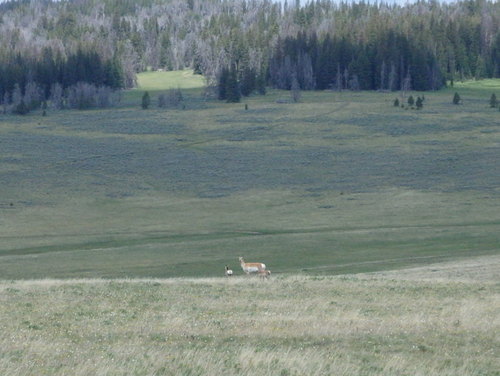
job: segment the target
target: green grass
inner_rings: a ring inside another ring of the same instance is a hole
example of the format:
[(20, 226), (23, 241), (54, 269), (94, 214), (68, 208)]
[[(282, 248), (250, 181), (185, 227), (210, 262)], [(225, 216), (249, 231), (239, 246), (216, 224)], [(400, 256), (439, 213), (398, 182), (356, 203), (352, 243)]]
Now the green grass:
[(174, 279), (94, 280), (47, 280), (0, 282), (0, 374), (5, 375), (166, 375), (359, 375), (498, 376), (500, 353), (498, 312), (500, 308), (498, 291), (500, 259), (497, 255), (460, 262), (435, 264), (431, 267), (353, 276), (273, 276), (265, 282), (253, 277)]
[[(277, 100), (290, 97), (288, 92), (269, 90), (268, 95), (245, 98), (242, 104), (230, 104), (206, 99), (199, 84), (201, 78), (185, 72), (150, 72), (139, 75), (141, 88), (125, 93), (121, 107), (107, 110), (49, 112), (46, 118), (37, 113), (25, 117), (2, 115), (0, 126), (0, 279), (100, 277), (145, 277), (220, 276), (226, 263), (238, 271), (238, 256), (264, 261), (276, 273), (340, 274), (400, 268), (411, 265), (498, 253), (500, 241), (499, 110), (489, 108), (490, 91), (499, 85), (497, 80), (455, 84), (455, 88), (426, 93), (422, 111), (392, 107), (396, 93), (303, 92), (301, 104), (278, 104)], [(180, 86), (184, 96), (183, 107), (160, 109), (155, 105), (159, 92)], [(152, 92), (152, 109), (140, 110), (140, 95), (146, 89)], [(458, 88), (465, 103), (457, 107), (451, 103), (452, 94)]]
[(453, 87), (450, 87), (446, 90), (453, 91), (462, 91), (473, 94), (476, 93), (481, 92), (485, 95), (490, 95), (493, 93), (500, 93), (500, 83), (498, 79), (483, 79), (485, 80), (472, 81), (456, 82)]
[(156, 91), (181, 88), (179, 89), (185, 89), (202, 88), (205, 83), (203, 76), (194, 74), (192, 70), (184, 70), (180, 71), (174, 71), (162, 72), (156, 71), (144, 72), (138, 75), (137, 78), (138, 90), (145, 90)]
[[(253, 96), (236, 105), (206, 99), (192, 77), (175, 82), (187, 72), (152, 72), (139, 75), (140, 88), (125, 93), (120, 107), (108, 110), (48, 112), (47, 118), (38, 113), (23, 117), (0, 114), (0, 374), (7, 375), (318, 375), (358, 375), (499, 376), (499, 333), (500, 155), (499, 111), (488, 107), (490, 92), (500, 85), (499, 81), (456, 83), (455, 88), (426, 93), (423, 111), (392, 107), (396, 93), (307, 92), (299, 104), (277, 104), (277, 100), (290, 97), (288, 92), (270, 90), (267, 96)], [(265, 262), (272, 271), (270, 280), (242, 276), (237, 257)], [(185, 100), (178, 108), (158, 109), (155, 102), (160, 92), (181, 86)], [(152, 92), (151, 110), (139, 109), (143, 89)], [(235, 269), (232, 279), (222, 277), (225, 264)], [(459, 91), (463, 105), (450, 104), (454, 91)]]
[(205, 80), (203, 76), (194, 74), (192, 70), (187, 69), (179, 71), (151, 71), (143, 72), (137, 75), (137, 87), (131, 90), (126, 91), (122, 97), (121, 106), (128, 107), (136, 105), (140, 106), (142, 96), (146, 90), (153, 96), (152, 108), (157, 105), (156, 98), (161, 93), (165, 93), (172, 89), (180, 89), (186, 94), (197, 97), (201, 96), (205, 85)]

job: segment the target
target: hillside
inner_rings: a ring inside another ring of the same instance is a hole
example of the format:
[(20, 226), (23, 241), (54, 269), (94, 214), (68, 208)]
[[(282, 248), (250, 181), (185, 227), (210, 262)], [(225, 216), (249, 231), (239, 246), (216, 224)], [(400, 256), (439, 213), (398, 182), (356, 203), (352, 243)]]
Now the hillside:
[[(265, 85), (287, 90), (296, 85), (303, 89), (399, 90), (409, 86), (416, 90), (434, 90), (465, 79), (500, 78), (500, 6), (497, 1), (487, 0), (456, 1), (449, 3), (437, 1), (412, 1), (403, 3), (329, 0), (300, 2), (225, 0), (107, 0), (51, 1), (25, 0), (0, 3), (0, 45), (5, 46), (0, 52), (0, 100), (9, 112), (20, 112), (41, 107), (44, 101), (58, 102), (63, 95), (71, 107), (80, 109), (89, 103), (75, 103), (82, 94), (100, 90), (99, 97), (106, 97), (110, 89), (134, 87), (137, 73), (149, 70), (180, 70), (189, 68), (203, 74), (211, 84), (220, 84), (227, 71), (238, 82), (244, 95), (262, 90)], [(96, 107), (108, 106), (109, 99), (100, 102)]]
[(177, 279), (99, 280), (49, 280), (0, 282), (0, 374), (5, 375), (84, 375), (95, 374), (118, 375), (301, 375), (361, 375), (496, 376), (500, 367), (499, 317), (500, 303), (500, 260), (499, 255), (396, 272), (338, 276), (334, 277), (278, 276), (265, 281), (250, 277)]
[[(162, 92), (147, 86), (125, 93), (120, 106), (109, 110), (69, 111), (48, 111), (47, 116), (35, 113), (26, 117), (2, 115), (0, 161), (0, 237), (0, 279), (62, 278), (220, 276), (226, 263), (235, 269), (239, 256), (266, 262), (275, 273), (339, 274), (381, 270), (498, 253), (500, 244), (499, 151), (498, 111), (487, 104), (492, 92), (500, 93), (498, 79), (457, 84), (454, 89), (426, 93), (423, 110), (393, 107), (394, 94), (365, 92), (303, 92), (300, 103), (287, 103), (291, 93), (272, 89), (266, 96), (253, 96), (241, 104), (223, 103), (203, 97), (201, 88), (182, 89), (183, 101), (175, 107), (159, 108), (156, 101)], [(145, 89), (151, 89), (152, 104), (149, 110), (140, 109), (140, 99)], [(463, 103), (457, 106), (451, 103), (455, 90), (461, 93)], [(174, 82), (185, 73), (165, 73)]]

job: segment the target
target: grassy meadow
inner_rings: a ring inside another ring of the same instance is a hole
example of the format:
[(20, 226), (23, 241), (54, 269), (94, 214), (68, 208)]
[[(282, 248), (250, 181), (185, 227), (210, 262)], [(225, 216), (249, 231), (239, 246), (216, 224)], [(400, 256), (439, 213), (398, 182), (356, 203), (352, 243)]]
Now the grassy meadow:
[(166, 72), (160, 71), (150, 71), (139, 74), (137, 78), (137, 86), (136, 90), (141, 91), (141, 90), (160, 91), (167, 89), (175, 89), (179, 88), (184, 89), (198, 89), (203, 87), (205, 84), (204, 76), (193, 74), (192, 70), (188, 70)]
[[(287, 103), (290, 93), (270, 89), (267, 95), (244, 98), (241, 104), (228, 104), (205, 97), (201, 77), (184, 72), (150, 72), (139, 75), (139, 88), (125, 93), (117, 109), (49, 112), (45, 118), (36, 112), (24, 117), (0, 115), (0, 279), (65, 278), (118, 278), (213, 277), (222, 275), (226, 263), (238, 273), (238, 256), (264, 261), (274, 273), (339, 274), (391, 269), (498, 253), (500, 241), (500, 134), (499, 111), (488, 107), (491, 91), (500, 94), (500, 80), (456, 83), (454, 88), (425, 94), (424, 108), (420, 111), (393, 107), (397, 93), (352, 92), (303, 92), (300, 104)], [(169, 88), (181, 88), (184, 99), (182, 107), (158, 109), (157, 96)], [(142, 110), (139, 102), (144, 90), (151, 91), (151, 109)], [(458, 106), (451, 104), (454, 91), (460, 92), (464, 104)]]
[[(205, 95), (202, 78), (183, 72), (149, 72), (139, 75), (138, 88), (124, 93), (120, 105), (113, 109), (35, 113), (23, 117), (0, 114), (0, 374), (4, 376), (31, 375), (352, 375), (499, 376), (500, 287), (500, 111), (488, 107), (491, 92), (500, 93), (500, 80), (456, 83), (454, 88), (426, 93), (422, 111), (392, 106), (397, 93), (351, 92), (303, 92), (300, 103), (291, 103), (288, 92), (270, 90), (266, 96), (253, 96), (236, 105), (219, 102)], [(266, 262), (273, 275), (267, 280), (244, 276), (238, 264), (238, 257)], [(178, 107), (157, 108), (158, 95), (180, 88), (184, 99)], [(149, 110), (141, 110), (141, 96), (147, 89), (153, 99)], [(224, 264), (234, 269), (235, 277), (223, 278)], [(450, 103), (456, 90), (464, 101), (458, 106)]]
[(5, 376), (114, 375), (351, 375), (499, 376), (500, 367), (500, 257), (496, 255), (443, 263), (405, 270), (341, 276), (277, 275), (266, 281), (244, 276), (233, 277), (150, 279), (102, 279), (15, 281), (0, 282), (0, 374)]

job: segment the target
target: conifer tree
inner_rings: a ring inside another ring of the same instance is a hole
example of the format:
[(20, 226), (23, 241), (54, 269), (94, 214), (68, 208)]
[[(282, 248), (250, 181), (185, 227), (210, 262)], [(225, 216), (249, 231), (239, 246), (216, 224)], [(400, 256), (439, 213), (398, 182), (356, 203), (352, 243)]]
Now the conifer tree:
[(454, 96), (453, 97), (453, 101), (452, 99), (453, 104), (457, 105), (460, 104), (461, 100), (460, 95), (459, 96), (458, 92), (455, 92)]
[(229, 71), (229, 72), (226, 84), (226, 99), (228, 103), (236, 103), (240, 102), (241, 96), (239, 84), (237, 77), (237, 73), (235, 68), (234, 68)]
[(257, 78), (256, 82), (257, 90), (260, 95), (265, 95), (266, 93), (266, 77), (264, 72), (261, 72)]
[(28, 107), (24, 102), (24, 101), (22, 98), (20, 102), (17, 106), (14, 107), (14, 113), (21, 115), (25, 115), (26, 114), (30, 111)]
[(291, 90), (291, 95), (293, 102), (297, 103), (298, 102), (300, 101), (301, 97), (300, 87), (297, 78), (295, 74), (292, 79)]
[(391, 65), (391, 68), (388, 79), (388, 90), (393, 91), (395, 91), (397, 87), (396, 80), (397, 82), (397, 77), (396, 68), (393, 62)]
[(423, 108), (423, 99), (421, 97), (417, 97), (417, 99), (415, 103), (416, 105), (417, 110), (419, 110)]
[(497, 107), (498, 105), (498, 101), (495, 93), (493, 93), (490, 98), (490, 107), (493, 108)]
[(12, 104), (14, 108), (14, 111), (23, 101), (23, 97), (21, 89), (18, 83), (17, 82), (14, 86), (14, 88), (12, 94)]
[(141, 105), (143, 109), (148, 109), (150, 104), (150, 96), (147, 90), (143, 95), (142, 97), (142, 101)]
[(255, 71), (248, 67), (246, 68), (245, 68), (242, 75), (241, 84), (241, 94), (244, 96), (248, 96), (255, 90), (256, 82)]
[(227, 98), (227, 88), (229, 76), (229, 71), (225, 66), (221, 71), (219, 75), (217, 89), (218, 100), (226, 100)]

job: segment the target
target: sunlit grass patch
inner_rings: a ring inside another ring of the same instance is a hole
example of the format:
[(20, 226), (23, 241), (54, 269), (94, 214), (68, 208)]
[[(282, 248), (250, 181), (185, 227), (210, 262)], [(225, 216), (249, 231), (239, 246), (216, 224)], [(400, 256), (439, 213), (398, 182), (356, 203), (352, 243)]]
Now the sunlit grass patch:
[(155, 91), (173, 89), (188, 89), (201, 88), (206, 84), (202, 75), (194, 74), (192, 70), (182, 70), (180, 71), (152, 71), (139, 73), (137, 76), (137, 89), (141, 91)]
[(461, 89), (480, 90), (485, 91), (500, 92), (500, 79), (482, 79), (480, 80), (469, 80), (462, 82), (459, 81), (455, 82), (453, 88), (449, 87), (450, 90), (454, 89)]

